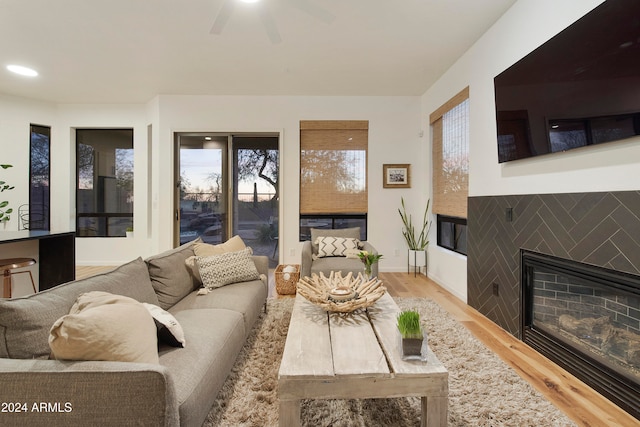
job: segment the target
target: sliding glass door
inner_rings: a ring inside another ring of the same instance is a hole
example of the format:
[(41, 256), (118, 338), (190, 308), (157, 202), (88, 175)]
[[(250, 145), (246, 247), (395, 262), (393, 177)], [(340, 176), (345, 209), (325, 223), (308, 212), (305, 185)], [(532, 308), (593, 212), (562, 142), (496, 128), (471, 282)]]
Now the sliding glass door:
[(215, 244), (223, 242), (233, 235), (239, 235), (247, 245), (251, 247), (256, 255), (268, 255), (272, 268), (278, 263), (278, 236), (279, 138), (277, 134), (198, 133), (176, 133), (176, 216), (178, 234), (175, 244), (183, 244), (200, 236), (207, 243)]
[(224, 135), (193, 133), (181, 133), (176, 136), (178, 159), (177, 197), (176, 218), (179, 224), (179, 245), (199, 237), (205, 242), (215, 244), (226, 241), (228, 237), (227, 180), (227, 157), (228, 137)]

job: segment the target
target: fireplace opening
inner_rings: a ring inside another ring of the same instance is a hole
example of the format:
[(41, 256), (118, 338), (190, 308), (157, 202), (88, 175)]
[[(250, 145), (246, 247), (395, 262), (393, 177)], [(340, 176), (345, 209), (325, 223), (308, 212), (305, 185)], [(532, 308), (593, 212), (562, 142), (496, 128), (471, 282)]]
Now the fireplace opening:
[(522, 297), (522, 340), (611, 400), (635, 417), (640, 419), (640, 404), (637, 391), (640, 387), (640, 277), (625, 273), (521, 249)]

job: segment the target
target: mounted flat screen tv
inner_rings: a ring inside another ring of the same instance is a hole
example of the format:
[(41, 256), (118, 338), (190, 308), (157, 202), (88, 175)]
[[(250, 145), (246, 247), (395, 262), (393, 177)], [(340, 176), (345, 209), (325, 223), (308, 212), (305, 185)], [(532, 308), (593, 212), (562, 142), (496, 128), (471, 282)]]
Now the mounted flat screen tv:
[(496, 108), (498, 155), (500, 163), (629, 138), (640, 135), (640, 0), (608, 0), (494, 78)]

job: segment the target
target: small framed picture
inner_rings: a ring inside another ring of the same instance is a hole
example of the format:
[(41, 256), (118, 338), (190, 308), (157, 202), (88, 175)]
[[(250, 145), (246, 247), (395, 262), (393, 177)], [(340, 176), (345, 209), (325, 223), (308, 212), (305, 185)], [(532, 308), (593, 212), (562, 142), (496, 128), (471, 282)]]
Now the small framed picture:
[(410, 164), (383, 164), (383, 188), (410, 188)]

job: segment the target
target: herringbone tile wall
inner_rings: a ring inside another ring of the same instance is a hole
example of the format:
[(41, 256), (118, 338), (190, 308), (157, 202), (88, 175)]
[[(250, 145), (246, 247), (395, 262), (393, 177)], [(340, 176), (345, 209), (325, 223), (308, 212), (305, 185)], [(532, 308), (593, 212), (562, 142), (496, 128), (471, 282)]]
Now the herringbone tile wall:
[[(610, 192), (476, 197), (469, 198), (468, 217), (468, 303), (515, 336), (520, 337), (520, 249), (526, 249), (568, 259), (640, 275), (640, 191)], [(498, 296), (493, 294), (494, 282), (498, 284)]]

